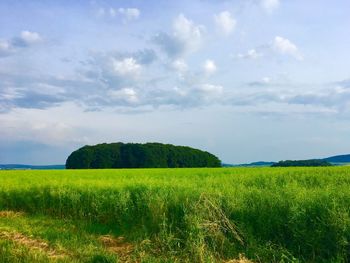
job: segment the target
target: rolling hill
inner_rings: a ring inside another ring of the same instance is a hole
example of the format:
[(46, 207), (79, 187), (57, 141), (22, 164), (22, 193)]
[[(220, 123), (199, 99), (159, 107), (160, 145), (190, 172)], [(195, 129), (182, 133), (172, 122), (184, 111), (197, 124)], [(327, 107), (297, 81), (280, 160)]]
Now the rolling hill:
[(339, 155), (325, 158), (322, 160), (325, 160), (331, 163), (350, 163), (350, 154), (345, 154), (347, 155)]

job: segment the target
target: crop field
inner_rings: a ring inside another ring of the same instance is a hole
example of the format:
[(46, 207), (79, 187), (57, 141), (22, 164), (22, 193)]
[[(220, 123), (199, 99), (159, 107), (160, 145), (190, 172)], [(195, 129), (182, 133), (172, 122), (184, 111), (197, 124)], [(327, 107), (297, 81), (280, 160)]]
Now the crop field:
[(190, 169), (131, 169), (107, 170), (0, 171), (0, 262), (232, 262), (350, 262), (350, 167), (326, 167), (322, 168), (212, 168)]

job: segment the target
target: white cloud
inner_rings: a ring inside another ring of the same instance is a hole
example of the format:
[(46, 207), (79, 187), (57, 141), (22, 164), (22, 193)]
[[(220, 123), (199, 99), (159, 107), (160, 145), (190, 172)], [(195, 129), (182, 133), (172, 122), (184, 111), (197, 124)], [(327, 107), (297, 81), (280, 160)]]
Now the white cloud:
[(9, 55), (14, 54), (21, 49), (27, 48), (32, 46), (36, 44), (41, 41), (42, 41), (42, 37), (37, 32), (23, 31), (22, 31), (19, 36), (12, 37), (11, 39), (5, 40), (1, 40), (0, 38), (0, 57), (8, 56)]
[(279, 7), (280, 3), (280, 1), (278, 0), (261, 0), (261, 4), (264, 9), (269, 13), (271, 13), (276, 9)]
[(199, 89), (200, 90), (207, 93), (213, 93), (217, 94), (222, 93), (223, 89), (223, 87), (219, 85), (208, 84), (204, 84), (200, 86)]
[(141, 13), (139, 9), (135, 8), (119, 8), (118, 10), (119, 14), (123, 15), (126, 21), (134, 20), (138, 19)]
[(71, 142), (67, 138), (71, 135), (73, 135), (74, 131), (73, 127), (70, 126), (63, 122), (41, 123), (35, 123), (30, 126), (32, 127), (30, 131), (32, 133), (32, 137), (30, 138), (34, 139), (34, 138), (38, 141), (45, 139), (49, 141), (68, 142)]
[(219, 14), (214, 15), (214, 19), (217, 26), (225, 35), (230, 35), (234, 30), (237, 22), (236, 21), (232, 16), (231, 13), (227, 11), (224, 11)]
[(180, 72), (184, 72), (188, 70), (188, 66), (186, 62), (182, 59), (178, 59), (174, 60), (171, 64), (171, 67), (177, 71)]
[(0, 57), (2, 56), (6, 56), (10, 54), (12, 51), (12, 47), (10, 43), (8, 42), (10, 41), (4, 40), (0, 40)]
[(233, 58), (246, 59), (258, 59), (269, 54), (272, 55), (271, 52), (274, 52), (279, 54), (291, 56), (298, 60), (303, 60), (303, 56), (298, 48), (293, 42), (286, 38), (280, 36), (276, 36), (273, 40), (272, 42), (262, 45), (259, 47), (251, 49), (245, 53), (240, 53), (236, 55), (238, 56), (233, 56)]
[(197, 47), (202, 37), (203, 28), (204, 27), (195, 25), (192, 21), (188, 19), (182, 14), (180, 14), (174, 21), (173, 26), (174, 32), (174, 36), (186, 43), (194, 48), (195, 47)]
[(118, 13), (122, 18), (124, 23), (126, 23), (132, 20), (136, 20), (140, 17), (141, 13), (139, 9), (135, 8), (120, 8), (116, 9), (111, 7), (112, 8), (107, 9), (103, 8), (99, 8), (99, 9), (97, 12), (97, 16), (101, 17), (106, 16), (113, 18), (117, 17)]
[(268, 84), (272, 81), (271, 80), (269, 77), (263, 77), (262, 80), (263, 83)]
[(303, 57), (300, 52), (296, 45), (289, 40), (285, 38), (278, 36), (276, 36), (273, 42), (272, 47), (274, 50), (282, 54), (289, 55), (290, 55), (297, 59), (298, 60), (303, 60)]
[(205, 61), (203, 65), (203, 69), (205, 73), (210, 75), (211, 74), (215, 73), (217, 69), (217, 67), (214, 61), (209, 59)]
[(138, 102), (139, 100), (137, 93), (133, 88), (122, 88), (124, 89), (116, 90), (110, 90), (108, 93), (108, 94), (112, 99), (116, 100), (120, 100), (126, 102), (130, 104), (134, 104)]
[(125, 76), (129, 76), (133, 77), (137, 76), (140, 72), (142, 67), (133, 57), (127, 57), (129, 58), (124, 58), (120, 60), (114, 59), (115, 58), (112, 59), (113, 69), (118, 75)]
[(5, 40), (1, 40), (0, 43), (0, 51), (5, 51), (5, 52), (9, 50), (10, 48), (10, 44), (9, 42)]
[(213, 100), (217, 99), (221, 97), (223, 93), (223, 87), (219, 85), (207, 84), (203, 84), (197, 87), (196, 87), (195, 91), (197, 91), (200, 95), (200, 96), (206, 100)]
[(173, 88), (173, 89), (175, 93), (181, 97), (183, 97), (187, 96), (188, 92), (184, 91), (186, 90), (181, 89), (176, 86)]
[(41, 37), (37, 32), (23, 31), (22, 30), (20, 37), (25, 43), (29, 45), (32, 44), (39, 42), (43, 39)]
[(205, 27), (201, 25), (197, 25), (191, 20), (187, 18), (183, 14), (179, 14), (176, 18), (173, 23), (173, 30), (172, 34), (165, 33), (161, 33), (157, 34), (154, 38), (154, 42), (159, 45), (168, 56), (173, 57), (180, 57), (188, 53), (194, 52), (200, 47), (202, 40), (203, 34), (205, 30)]
[[(29, 141), (35, 143), (41, 143), (58, 147), (62, 147), (62, 145), (72, 145), (84, 143), (85, 136), (79, 136), (79, 129), (69, 120), (59, 119), (53, 120), (49, 117), (58, 114), (56, 106), (55, 108), (51, 108), (51, 113), (34, 109), (17, 109), (18, 114), (8, 114), (0, 115), (1, 120), (0, 121), (3, 125), (3, 129), (0, 130), (0, 138), (6, 138), (9, 142), (18, 141), (25, 143)], [(70, 107), (66, 109), (70, 116), (73, 116), (72, 113), (77, 113)]]
[[(341, 112), (349, 112), (350, 85), (348, 80), (336, 83), (330, 87), (313, 87), (309, 85), (297, 83), (278, 82), (267, 75), (255, 82), (247, 83), (250, 87), (246, 89), (238, 85), (236, 89), (225, 89), (219, 84), (206, 82), (203, 74), (191, 75), (190, 71), (185, 72), (189, 77), (175, 83), (166, 79), (152, 86), (149, 81), (141, 78), (134, 80), (132, 72), (139, 71), (136, 60), (129, 56), (124, 58), (115, 58), (116, 68), (114, 68), (110, 56), (96, 62), (101, 63), (91, 68), (91, 72), (100, 73), (89, 77), (89, 81), (82, 80), (56, 79), (46, 77), (33, 79), (27, 78), (18, 81), (18, 75), (0, 75), (0, 86), (5, 87), (3, 94), (0, 94), (0, 112), (8, 112), (12, 109), (46, 109), (69, 103), (76, 103), (86, 110), (102, 110), (110, 108), (122, 109), (126, 112), (133, 112), (147, 110), (152, 111), (161, 107), (169, 107), (182, 109), (219, 104), (231, 107), (238, 110), (253, 110), (257, 113), (273, 113), (275, 109), (268, 109), (269, 105), (275, 105), (279, 113), (288, 113), (296, 107), (301, 111), (307, 109), (316, 112), (322, 110)], [(183, 61), (179, 60), (177, 64), (182, 71)]]
[(252, 49), (250, 50), (245, 54), (238, 54), (237, 57), (243, 59), (257, 59), (263, 56), (261, 52), (260, 54), (256, 49)]
[(110, 8), (109, 10), (109, 14), (111, 17), (115, 17), (117, 13), (117, 12), (114, 8)]

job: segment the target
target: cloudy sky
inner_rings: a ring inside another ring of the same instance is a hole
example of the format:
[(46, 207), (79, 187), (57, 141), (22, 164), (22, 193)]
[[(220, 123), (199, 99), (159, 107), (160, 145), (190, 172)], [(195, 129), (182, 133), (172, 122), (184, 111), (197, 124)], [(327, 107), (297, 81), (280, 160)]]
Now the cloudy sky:
[(269, 160), (315, 158), (350, 152), (350, 2), (346, 0), (179, 0), (175, 1), (145, 0), (48, 1), (1, 0), (0, 8), (0, 163), (52, 164), (64, 162), (71, 151), (84, 145), (106, 142), (159, 142), (191, 146), (212, 152), (225, 162), (234, 163)]

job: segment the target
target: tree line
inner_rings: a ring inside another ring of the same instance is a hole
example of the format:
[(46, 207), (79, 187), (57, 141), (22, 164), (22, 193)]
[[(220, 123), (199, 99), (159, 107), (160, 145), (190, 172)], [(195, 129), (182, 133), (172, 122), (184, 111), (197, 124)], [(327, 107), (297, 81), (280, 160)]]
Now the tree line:
[(185, 146), (175, 146), (170, 144), (152, 143), (141, 144), (137, 143), (127, 143), (125, 144), (120, 142), (108, 144), (104, 143), (93, 146), (85, 146), (71, 153), (66, 162), (66, 169), (92, 169), (115, 168), (160, 168), (195, 167), (221, 167), (221, 162), (214, 154)]
[(313, 159), (311, 160), (292, 160), (280, 161), (271, 165), (271, 167), (309, 167), (328, 166), (332, 166), (332, 164), (325, 160), (317, 159)]

